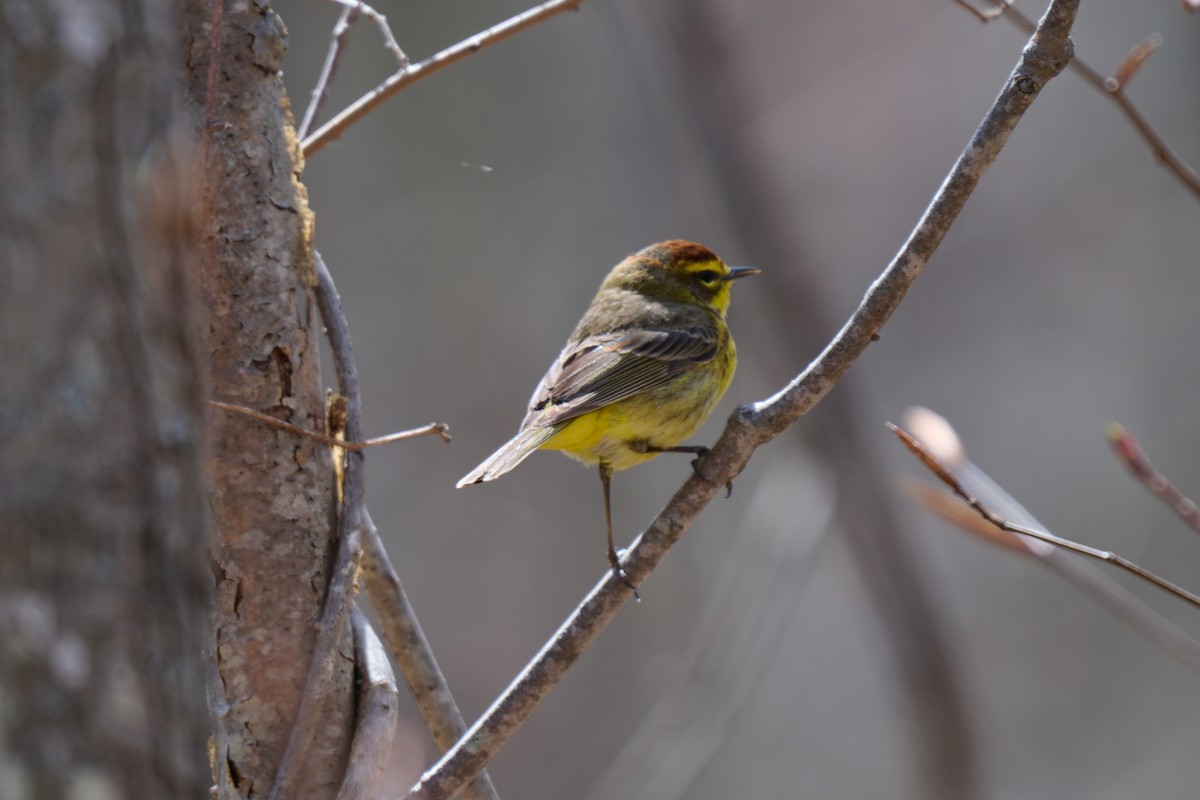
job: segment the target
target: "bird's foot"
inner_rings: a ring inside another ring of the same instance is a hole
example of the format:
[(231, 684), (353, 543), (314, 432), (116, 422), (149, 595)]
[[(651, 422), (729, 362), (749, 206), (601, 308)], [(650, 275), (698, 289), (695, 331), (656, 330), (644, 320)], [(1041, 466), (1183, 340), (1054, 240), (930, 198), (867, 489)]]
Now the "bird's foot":
[(613, 576), (633, 591), (635, 601), (640, 602), (641, 598), (637, 587), (632, 583), (627, 574), (621, 565), (618, 551), (614, 550), (610, 550), (609, 554), (609, 559)]
[[(691, 461), (691, 465), (695, 474), (703, 480), (709, 480), (701, 469), (701, 462), (711, 453), (711, 448), (701, 446), (696, 448), (697, 457)], [(726, 498), (731, 497), (732, 493), (733, 480), (731, 479), (726, 482), (725, 486), (727, 490)]]

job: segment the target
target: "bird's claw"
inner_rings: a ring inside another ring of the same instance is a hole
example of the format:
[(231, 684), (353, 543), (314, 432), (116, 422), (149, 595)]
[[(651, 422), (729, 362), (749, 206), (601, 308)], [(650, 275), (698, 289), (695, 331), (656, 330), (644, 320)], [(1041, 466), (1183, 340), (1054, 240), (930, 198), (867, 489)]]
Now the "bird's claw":
[(633, 584), (625, 570), (620, 566), (619, 555), (616, 551), (609, 552), (609, 557), (612, 573), (615, 578), (633, 591), (635, 601), (640, 602), (641, 598), (636, 585)]
[[(708, 481), (708, 477), (703, 473), (700, 467), (701, 461), (709, 455), (711, 449), (707, 447), (703, 447), (699, 449), (696, 458), (691, 461), (691, 465), (695, 474), (702, 479)], [(731, 479), (724, 484), (727, 490), (726, 498), (731, 497), (732, 493), (733, 480)]]

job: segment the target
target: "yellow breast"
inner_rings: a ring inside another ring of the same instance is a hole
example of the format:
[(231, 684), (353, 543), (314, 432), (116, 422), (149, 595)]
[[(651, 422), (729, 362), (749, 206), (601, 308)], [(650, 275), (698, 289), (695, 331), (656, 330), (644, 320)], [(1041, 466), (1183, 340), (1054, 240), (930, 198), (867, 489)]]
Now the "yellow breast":
[(726, 341), (712, 360), (698, 364), (663, 385), (580, 416), (570, 421), (555, 435), (542, 445), (541, 449), (558, 450), (586, 464), (594, 465), (602, 461), (611, 465), (614, 470), (623, 470), (654, 458), (659, 453), (647, 452), (648, 448), (668, 448), (681, 445), (697, 431), (717, 405), (732, 381), (736, 365), (736, 352), (732, 338), (726, 333)]

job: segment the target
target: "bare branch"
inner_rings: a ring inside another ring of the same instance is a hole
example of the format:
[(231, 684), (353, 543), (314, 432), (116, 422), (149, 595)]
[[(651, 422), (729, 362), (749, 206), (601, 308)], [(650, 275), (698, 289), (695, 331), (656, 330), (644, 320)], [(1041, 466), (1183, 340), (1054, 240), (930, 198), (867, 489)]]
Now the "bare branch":
[(991, 7), (986, 9), (980, 9), (967, 0), (954, 0), (955, 3), (976, 17), (980, 22), (987, 23), (992, 21), (1003, 14), (1006, 6), (1010, 4), (1014, 0), (1007, 0)]
[[(1114, 102), (1149, 146), (1155, 159), (1164, 165), (1195, 197), (1200, 198), (1200, 176), (1170, 148), (1134, 105), (1123, 90), (1124, 83), (1116, 76), (1122, 72), (1120, 64), (1114, 78), (1108, 78), (1076, 57), (1071, 62), (1071, 68), (1082, 77), (1085, 82), (1102, 92)], [(999, 13), (981, 12), (962, 0), (953, 0), (959, 5), (965, 7), (986, 23), (997, 16), (1003, 16), (1027, 33), (1034, 30), (1034, 23), (1010, 2), (999, 3), (994, 10)], [(1132, 58), (1135, 70), (1158, 45), (1153, 43), (1153, 37), (1148, 37), (1122, 60), (1122, 66)], [(1149, 51), (1141, 55), (1136, 55), (1149, 44)], [(1190, 0), (1183, 0), (1185, 6)]]
[(1004, 531), (1029, 537), (1079, 554), (1110, 563), (1135, 575), (1195, 606), (1200, 608), (1200, 597), (1117, 554), (1072, 541), (1047, 532), (1012, 523), (991, 510), (970, 494), (952, 472), (947, 468), (916, 439), (893, 423), (887, 423), (889, 427), (917, 458), (958, 496), (991, 524)]
[[(999, 529), (957, 498), (931, 484), (906, 475), (902, 483), (903, 491), (920, 504), (968, 533), (1026, 557), (1031, 557), (1088, 594), (1154, 644), (1195, 670), (1200, 671), (1200, 642), (1185, 633), (1107, 575), (1052, 545)], [(1045, 532), (1047, 528), (987, 474), (968, 459), (957, 435), (947, 421), (928, 409), (914, 408), (905, 413), (906, 428), (962, 483), (967, 492), (1014, 523)]]
[(448, 424), (442, 423), (432, 423), (413, 429), (393, 433), (359, 442), (345, 441), (323, 433), (306, 429), (259, 411), (246, 407), (213, 400), (206, 400), (208, 405), (227, 411), (248, 416), (268, 424), (315, 440), (329, 446), (350, 450), (358, 450), (434, 434), (447, 443), (451, 441)]
[(322, 107), (327, 96), (329, 87), (340, 61), (341, 54), (358, 13), (357, 4), (348, 4), (343, 10), (332, 30), (330, 44), (320, 73), (296, 136), (301, 142), (308, 135), (319, 116)]
[(871, 287), (860, 306), (814, 363), (777, 394), (735, 414), (734, 420), (761, 442), (774, 437), (821, 400), (872, 341), (926, 265), (985, 172), (992, 165), (1023, 114), (1047, 82), (1062, 71), (1073, 55), (1068, 32), (1079, 2), (1075, 0), (1060, 2), (1052, 2), (1004, 87), (902, 249)]
[[(393, 658), (402, 673), (421, 716), (441, 753), (450, 749), (466, 731), (466, 725), (397, 575), (388, 557), (368, 511), (364, 508), (363, 515), (365, 530), (363, 580), (366, 591), (379, 616), (382, 630)], [(498, 796), (486, 770), (482, 770), (460, 794), (461, 800), (497, 800)]]
[[(329, 688), (338, 638), (346, 626), (352, 605), (352, 596), (362, 550), (361, 539), (361, 517), (365, 492), (364, 455), (360, 449), (346, 452), (339, 522), (340, 541), (336, 564), (332, 573), (313, 652), (312, 661), (304, 692), (290, 738), (269, 796), (269, 800), (281, 800), (292, 796), (308, 748), (314, 735)], [(362, 416), (361, 397), (348, 327), (332, 277), (320, 254), (313, 251), (318, 281), (316, 299), (330, 344), (340, 393), (346, 398), (346, 435), (352, 441), (362, 441)]]
[(354, 22), (360, 12), (377, 24), (384, 41), (384, 45), (396, 58), (401, 70), (411, 62), (399, 46), (384, 16), (361, 0), (330, 0), (342, 6), (343, 10), (331, 33), (331, 42), (316, 85), (312, 93), (311, 99), (296, 135), (302, 142), (311, 131), (318, 118)]
[(337, 795), (337, 800), (370, 800), (376, 797), (380, 779), (390, 758), (398, 714), (399, 691), (388, 659), (378, 638), (359, 608), (354, 608), (351, 617), (354, 635), (356, 664), (360, 682), (357, 705), (357, 723), (344, 779)]
[(1155, 158), (1180, 180), (1193, 194), (1200, 198), (1200, 176), (1170, 148), (1138, 110), (1123, 90), (1119, 88), (1108, 93), (1113, 101), (1123, 112), (1137, 131), (1149, 145)]
[(1126, 428), (1114, 422), (1109, 424), (1106, 434), (1110, 444), (1119, 460), (1140, 480), (1147, 489), (1161, 500), (1196, 532), (1200, 532), (1200, 510), (1195, 502), (1186, 496), (1165, 476), (1156, 470), (1145, 454), (1137, 440)]
[(343, 111), (332, 120), (302, 142), (302, 153), (307, 159), (328, 143), (340, 137), (350, 127), (407, 86), (473, 54), (565, 11), (578, 9), (584, 0), (550, 0), (539, 5), (420, 61), (404, 67)]
[[(837, 478), (839, 531), (884, 638), (896, 694), (903, 699), (914, 776), (924, 800), (978, 800), (982, 795), (978, 735), (972, 719), (970, 690), (964, 685), (932, 586), (922, 573), (921, 560), (894, 509), (884, 496), (882, 470), (866, 445), (854, 407), (855, 388), (842, 386), (837, 397), (823, 406), (822, 421), (801, 444), (796, 438), (783, 447), (820, 452)], [(757, 139), (740, 124), (758, 92), (750, 84), (735, 77), (742, 54), (731, 44), (723, 0), (668, 0), (664, 10), (686, 22), (673, 43), (680, 47), (678, 92), (687, 99), (688, 115), (682, 123), (705, 127), (705, 159), (715, 174), (714, 190), (736, 211), (743, 237), (753, 252), (753, 263), (768, 267), (767, 305), (757, 312), (779, 316), (787, 363), (803, 365), (826, 343), (832, 330), (827, 305), (805, 270), (786, 267), (799, 261), (796, 225), (779, 212), (777, 166), (768, 150), (752, 144)], [(619, 770), (626, 790), (608, 783), (604, 793), (593, 786), (593, 797), (654, 798), (661, 784), (650, 778), (638, 780), (637, 771), (625, 769), (617, 758), (606, 769)], [(670, 763), (659, 763), (660, 746), (640, 747), (637, 757), (678, 778)], [(774, 483), (777, 467), (760, 471), (756, 493)], [(803, 514), (811, 525), (812, 500)], [(630, 735), (622, 749), (638, 746)], [(643, 43), (653, 51), (656, 36)], [(705, 706), (726, 700), (721, 694)]]
[[(640, 585), (725, 483), (740, 473), (758, 446), (767, 443), (815, 406), (869, 345), (919, 275), (984, 173), (991, 166), (1013, 129), (1045, 84), (1062, 70), (1072, 57), (1069, 35), (1079, 0), (1053, 0), (1011, 75), (902, 250), (869, 290), (859, 308), (817, 360), (772, 398), (736, 410), (710, 454), (620, 560), (631, 584)], [(609, 571), (516, 679), (452, 749), (410, 789), (409, 798), (449, 798), (492, 757), (549, 692), (630, 597), (633, 589)]]
[(357, 13), (361, 13), (376, 24), (382, 36), (385, 48), (393, 54), (402, 69), (410, 63), (410, 59), (399, 46), (392, 32), (385, 16), (366, 3), (361, 0), (330, 0), (333, 2)]

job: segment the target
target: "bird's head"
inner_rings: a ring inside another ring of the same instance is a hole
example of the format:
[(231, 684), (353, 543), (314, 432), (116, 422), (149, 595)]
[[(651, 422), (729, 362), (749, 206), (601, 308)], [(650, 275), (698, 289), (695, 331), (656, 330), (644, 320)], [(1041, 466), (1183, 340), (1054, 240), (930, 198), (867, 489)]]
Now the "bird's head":
[(731, 284), (735, 279), (761, 273), (761, 269), (748, 267), (730, 267), (708, 248), (687, 240), (671, 240), (649, 246), (628, 257), (615, 267), (604, 283), (604, 287), (628, 289), (641, 292), (652, 298), (682, 302), (697, 302), (724, 316), (730, 304)]

